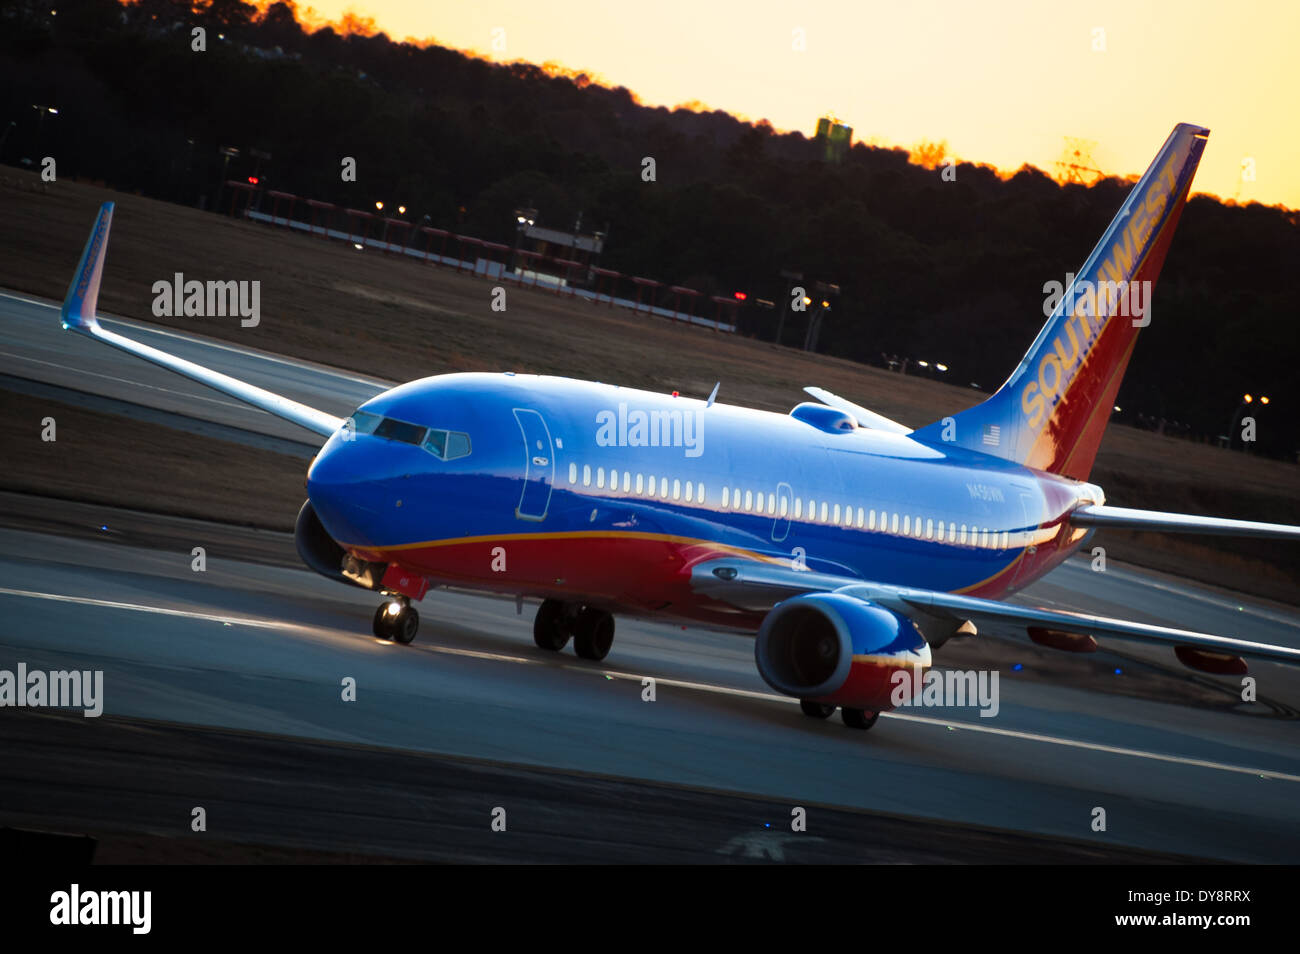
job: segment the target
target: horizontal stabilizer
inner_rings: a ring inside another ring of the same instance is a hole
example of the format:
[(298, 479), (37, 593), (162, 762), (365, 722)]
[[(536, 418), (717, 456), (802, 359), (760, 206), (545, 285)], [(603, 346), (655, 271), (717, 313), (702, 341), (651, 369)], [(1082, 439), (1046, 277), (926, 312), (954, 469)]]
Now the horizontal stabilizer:
[(1280, 539), (1300, 541), (1300, 526), (1279, 524), (1095, 505), (1080, 508), (1071, 513), (1069, 520), (1073, 526), (1183, 533), (1194, 533)]

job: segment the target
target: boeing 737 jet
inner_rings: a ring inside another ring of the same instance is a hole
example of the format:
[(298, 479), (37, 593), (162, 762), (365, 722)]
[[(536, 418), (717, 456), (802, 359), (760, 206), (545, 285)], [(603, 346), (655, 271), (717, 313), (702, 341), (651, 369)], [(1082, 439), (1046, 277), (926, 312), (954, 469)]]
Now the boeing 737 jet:
[(417, 632), (416, 602), (435, 586), (450, 585), (540, 599), (533, 636), (541, 649), (560, 652), (572, 638), (578, 656), (599, 661), (612, 649), (615, 614), (662, 616), (755, 632), (759, 674), (772, 688), (800, 699), (804, 713), (822, 719), (840, 707), (845, 724), (868, 729), (891, 702), (892, 676), (902, 666), (925, 671), (946, 641), (991, 624), (1020, 630), (1039, 644), (1074, 652), (1094, 651), (1099, 637), (1166, 645), (1186, 667), (1221, 674), (1244, 673), (1247, 657), (1296, 665), (1300, 650), (1234, 638), (1001, 602), (1068, 559), (1098, 527), (1300, 539), (1300, 527), (1112, 507), (1088, 477), (1138, 332), (1151, 319), (1149, 291), (1161, 268), (1209, 132), (1180, 123), (1135, 186), (1024, 357), (1001, 388), (981, 404), (914, 430), (818, 388), (785, 416), (698, 399), (562, 378), (506, 373), (450, 373), (406, 383), (373, 397), (344, 420), (101, 328), (95, 310), (114, 204), (102, 206), (62, 310), (64, 327), (142, 357), (326, 437), (307, 474), (307, 499), (297, 517), (296, 538), (302, 561), (322, 575), (381, 595), (372, 626), (377, 637), (409, 644)]

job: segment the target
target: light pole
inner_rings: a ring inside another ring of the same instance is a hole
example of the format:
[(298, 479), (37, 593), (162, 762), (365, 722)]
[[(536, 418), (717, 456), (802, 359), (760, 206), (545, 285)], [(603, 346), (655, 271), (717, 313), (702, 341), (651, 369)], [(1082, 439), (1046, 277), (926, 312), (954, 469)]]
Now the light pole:
[(57, 115), (59, 111), (57, 107), (41, 104), (33, 104), (32, 108), (36, 110), (38, 115), (37, 127), (34, 148), (35, 158), (38, 162), (42, 158), (40, 155), (40, 142), (43, 125), (43, 121), (46, 114)]
[(12, 130), (17, 125), (16, 121), (11, 120), (6, 127), (4, 131), (0, 136), (0, 160), (3, 156), (3, 148), (9, 134)]
[(537, 210), (530, 207), (515, 209), (516, 230), (514, 247), (512, 251), (511, 271), (516, 271), (518, 267), (518, 254), (520, 245), (527, 229), (535, 224), (537, 217)]

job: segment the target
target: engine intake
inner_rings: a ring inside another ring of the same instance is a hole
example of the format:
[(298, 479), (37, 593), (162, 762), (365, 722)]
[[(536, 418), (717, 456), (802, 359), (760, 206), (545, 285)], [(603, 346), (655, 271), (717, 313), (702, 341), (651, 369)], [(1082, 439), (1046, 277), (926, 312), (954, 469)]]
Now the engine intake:
[(366, 562), (349, 554), (328, 534), (315, 511), (309, 499), (301, 507), (295, 525), (295, 544), (300, 557), (307, 566), (322, 575), (333, 580), (372, 590), (378, 590), (388, 564)]
[(895, 673), (912, 669), (926, 670), (931, 664), (930, 648), (913, 620), (877, 604), (836, 592), (799, 595), (780, 603), (770, 611), (761, 626), (755, 642), (756, 663), (761, 677), (773, 688), (790, 696), (879, 712), (894, 707)]

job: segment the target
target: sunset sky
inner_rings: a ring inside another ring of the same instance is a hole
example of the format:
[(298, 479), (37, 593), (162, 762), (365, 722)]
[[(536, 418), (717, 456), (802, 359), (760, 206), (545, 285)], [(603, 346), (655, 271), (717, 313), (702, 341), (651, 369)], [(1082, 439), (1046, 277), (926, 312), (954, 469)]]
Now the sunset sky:
[[(1026, 161), (1054, 174), (1069, 136), (1091, 142), (1095, 164), (1107, 174), (1132, 175), (1142, 172), (1176, 121), (1197, 122), (1212, 130), (1195, 189), (1221, 196), (1300, 208), (1300, 128), (1295, 101), (1300, 91), (1300, 3), (1294, 1), (1225, 3), (1100, 0), (1089, 4), (995, 0), (979, 3), (932, 0), (916, 4), (845, 2), (564, 0), (560, 3), (485, 0), (431, 3), (426, 0), (309, 0), (299, 10), (323, 20), (340, 20), (346, 10), (371, 19), (394, 39), (427, 39), (502, 61), (553, 62), (629, 88), (646, 104), (671, 106), (696, 101), (754, 120), (766, 118), (779, 130), (813, 131), (817, 117), (831, 111), (854, 128), (855, 139), (890, 146), (946, 141), (951, 155), (1013, 171)], [(797, 31), (803, 31), (805, 50), (797, 50)]]

